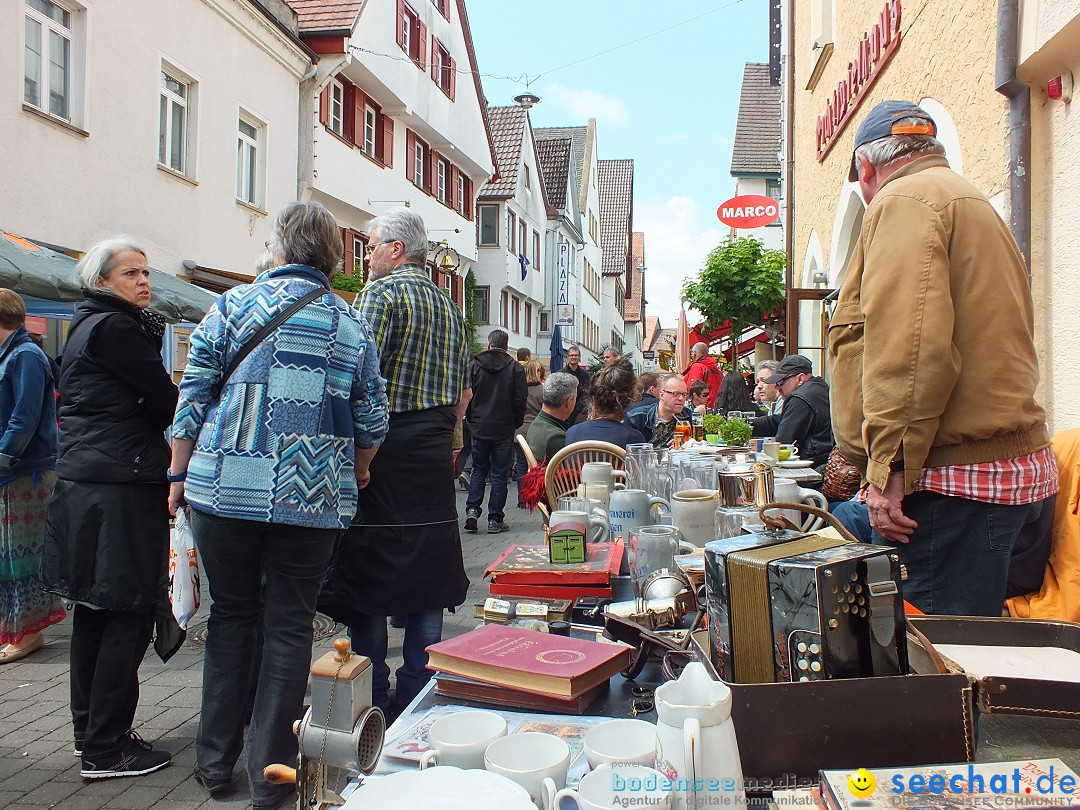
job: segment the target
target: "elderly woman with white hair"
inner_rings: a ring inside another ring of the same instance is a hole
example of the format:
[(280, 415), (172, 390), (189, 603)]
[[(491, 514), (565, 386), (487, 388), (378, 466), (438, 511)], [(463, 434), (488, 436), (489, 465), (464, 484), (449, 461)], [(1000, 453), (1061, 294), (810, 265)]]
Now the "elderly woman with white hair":
[(70, 690), (76, 754), (82, 757), (81, 776), (89, 779), (143, 775), (167, 766), (172, 759), (168, 753), (154, 750), (131, 729), (139, 697), (138, 669), (150, 641), (156, 611), (163, 597), (169, 542), (169, 517), (167, 509), (169, 448), (165, 438), (178, 399), (177, 389), (163, 365), (161, 350), (164, 320), (148, 312), (151, 297), (150, 276), (145, 249), (126, 236), (94, 244), (75, 269), (84, 297), (75, 306), (62, 361), (59, 451), (42, 561), (42, 580), (48, 590), (75, 604), (70, 651)]

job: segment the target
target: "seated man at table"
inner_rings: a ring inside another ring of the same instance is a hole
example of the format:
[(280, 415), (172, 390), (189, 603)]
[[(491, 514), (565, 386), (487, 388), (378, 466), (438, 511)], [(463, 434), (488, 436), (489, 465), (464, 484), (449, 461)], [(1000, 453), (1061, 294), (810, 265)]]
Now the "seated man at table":
[(680, 374), (670, 374), (662, 380), (660, 388), (660, 398), (656, 404), (634, 410), (627, 415), (627, 421), (644, 436), (646, 442), (650, 442), (657, 448), (673, 446), (676, 422), (692, 423), (692, 411), (687, 407), (688, 387)]
[(766, 384), (775, 385), (783, 398), (784, 403), (781, 415), (767, 415), (750, 420), (754, 437), (774, 436), (782, 444), (793, 444), (798, 448), (800, 459), (811, 461), (815, 470), (823, 473), (834, 444), (830, 411), (829, 386), (822, 378), (813, 375), (810, 359), (796, 353), (781, 360), (776, 370), (764, 380)]
[(543, 384), (542, 407), (530, 426), (526, 438), (534, 456), (539, 463), (550, 459), (566, 445), (566, 433), (570, 426), (569, 421), (577, 404), (578, 388), (578, 379), (572, 375), (561, 372), (556, 372), (547, 377)]

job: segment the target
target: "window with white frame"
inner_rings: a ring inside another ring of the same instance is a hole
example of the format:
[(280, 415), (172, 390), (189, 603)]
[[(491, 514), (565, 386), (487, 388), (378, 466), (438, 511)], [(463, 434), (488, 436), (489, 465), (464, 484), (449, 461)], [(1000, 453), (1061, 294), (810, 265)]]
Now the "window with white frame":
[(24, 23), (24, 102), (48, 114), (69, 122), (77, 122), (80, 117), (78, 97), (82, 79), (82, 70), (76, 26), (80, 24), (80, 10), (72, 4), (53, 2), (49, 0), (26, 0)]
[(159, 164), (183, 174), (191, 175), (191, 163), (188, 146), (190, 137), (191, 116), (193, 99), (193, 83), (174, 70), (163, 66), (160, 73), (159, 118), (159, 141), (158, 160)]
[(260, 145), (263, 133), (263, 125), (251, 116), (242, 112), (238, 118), (236, 184), (236, 195), (238, 199), (249, 204), (262, 207), (262, 176)]
[(446, 160), (438, 159), (436, 169), (436, 198), (441, 202), (448, 203), (449, 173), (449, 165)]
[(345, 137), (344, 119), (345, 117), (345, 89), (342, 83), (336, 79), (332, 82), (331, 89), (329, 126), (332, 132), (342, 137)]
[(363, 151), (370, 157), (376, 157), (376, 152), (378, 120), (378, 111), (368, 103), (364, 108), (364, 137), (362, 147)]
[(428, 156), (426, 144), (418, 139), (415, 142), (413, 152), (413, 175), (412, 179), (414, 184), (423, 188), (427, 187), (426, 179), (427, 175), (427, 160)]

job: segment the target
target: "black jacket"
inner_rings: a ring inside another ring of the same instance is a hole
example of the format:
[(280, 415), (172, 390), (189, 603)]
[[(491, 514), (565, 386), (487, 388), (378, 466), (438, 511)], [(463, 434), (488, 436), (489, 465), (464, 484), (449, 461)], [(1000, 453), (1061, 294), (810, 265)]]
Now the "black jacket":
[(523, 367), (505, 351), (498, 349), (489, 349), (475, 357), (471, 362), (470, 375), (473, 395), (468, 409), (467, 416), (472, 436), (484, 440), (498, 440), (513, 439), (516, 429), (524, 419), (527, 397), (527, 383)]
[(591, 386), (592, 378), (587, 369), (581, 365), (575, 370), (566, 365), (559, 371), (576, 377), (578, 381), (578, 397), (573, 411), (568, 421), (572, 425), (584, 420), (590, 404), (590, 398), (589, 394)]
[(172, 422), (179, 392), (163, 365), (158, 342), (145, 331), (136, 314), (117, 302), (87, 298), (76, 304), (62, 361), (59, 388), (61, 397), (59, 451), (56, 475), (63, 480), (101, 483), (135, 483), (164, 482), (171, 454), (163, 433)]
[(759, 437), (774, 436), (778, 442), (795, 444), (799, 449), (800, 458), (812, 461), (815, 467), (824, 466), (834, 445), (830, 408), (830, 392), (828, 384), (820, 377), (812, 377), (785, 399), (782, 413), (778, 416), (770, 415), (753, 419), (753, 435)]

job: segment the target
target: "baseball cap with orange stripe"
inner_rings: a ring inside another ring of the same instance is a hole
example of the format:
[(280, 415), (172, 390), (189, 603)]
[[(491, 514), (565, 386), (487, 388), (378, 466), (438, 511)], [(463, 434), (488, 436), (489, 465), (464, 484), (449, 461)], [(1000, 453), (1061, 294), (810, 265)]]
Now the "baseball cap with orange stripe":
[[(876, 105), (861, 123), (856, 133), (848, 179), (852, 182), (858, 181), (858, 169), (854, 150), (870, 142), (892, 135), (921, 135), (936, 136), (937, 131), (935, 123), (931, 116), (920, 107), (912, 102), (900, 100), (885, 100)], [(912, 118), (918, 119), (926, 123), (908, 124), (896, 124), (899, 120)]]

